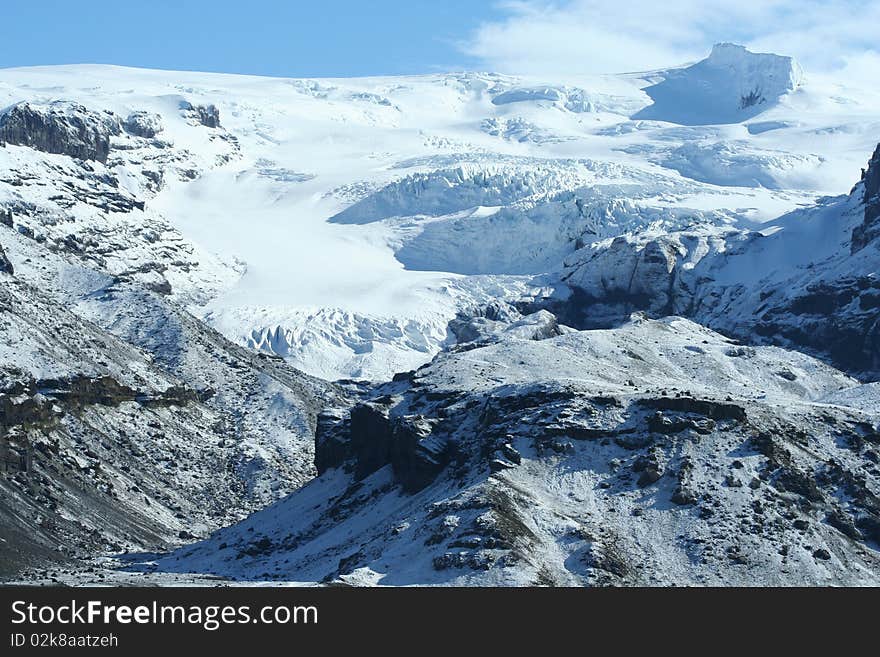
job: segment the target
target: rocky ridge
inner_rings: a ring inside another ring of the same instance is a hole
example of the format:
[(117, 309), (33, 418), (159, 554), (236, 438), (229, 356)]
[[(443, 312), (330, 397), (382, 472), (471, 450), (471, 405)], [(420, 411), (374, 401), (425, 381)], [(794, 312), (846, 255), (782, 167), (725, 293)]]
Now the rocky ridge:
[(190, 314), (177, 302), (201, 298), (232, 269), (214, 263), (146, 205), (154, 192), (169, 181), (143, 167), (148, 161), (166, 176), (177, 174), (181, 183), (197, 177), (196, 157), (156, 138), (163, 126), (155, 115), (134, 111), (124, 122), (110, 112), (94, 112), (74, 103), (16, 104), (2, 116), (4, 176), (0, 188), (0, 333), (0, 452), (2, 456), (0, 573), (5, 579), (54, 563), (71, 563), (80, 570), (95, 554), (170, 547), (240, 518), (298, 487), (313, 474), (311, 435), (318, 408), (337, 393), (277, 360), (261, 357), (229, 342)]
[(136, 559), (126, 567), (133, 572), (168, 573), (208, 572), (228, 578), (384, 584), (536, 585), (819, 583), (875, 584), (878, 570), (878, 415), (847, 408), (842, 400), (862, 389), (854, 380), (806, 356), (769, 347), (747, 348), (688, 321), (674, 318), (656, 321), (637, 318), (619, 329), (576, 332), (534, 341), (515, 337), (438, 356), (432, 364), (373, 391), (352, 407), (325, 411), (318, 420), (315, 454), (320, 476), (290, 497), (205, 541), (141, 565)]

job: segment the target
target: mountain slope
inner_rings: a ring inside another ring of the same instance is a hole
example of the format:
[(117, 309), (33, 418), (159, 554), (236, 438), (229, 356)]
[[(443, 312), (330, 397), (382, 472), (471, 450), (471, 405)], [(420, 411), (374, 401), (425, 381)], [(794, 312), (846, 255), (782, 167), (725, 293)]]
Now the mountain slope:
[[(232, 344), (154, 292), (86, 268), (0, 226), (14, 274), (1, 274), (2, 305), (0, 451), (3, 459), (0, 564), (3, 577), (50, 562), (86, 559), (109, 551), (154, 549), (179, 543), (229, 523), (295, 489), (313, 475), (311, 436), (317, 411), (336, 393), (281, 363), (269, 361)], [(101, 320), (127, 343), (88, 320), (87, 316)]]
[(376, 390), (371, 399), (347, 411), (326, 413), (318, 426), (317, 453), (320, 477), (286, 499), (203, 542), (165, 556), (131, 559), (128, 570), (152, 573), (210, 573), (243, 580), (339, 581), (354, 584), (576, 585), (591, 584), (877, 584), (878, 571), (877, 406), (867, 413), (847, 406), (844, 400), (865, 387), (808, 357), (774, 348), (744, 348), (688, 321), (673, 318), (660, 321), (637, 320), (611, 331), (572, 332), (538, 341), (509, 336), (497, 342), (438, 356), (430, 366)]
[(563, 279), (576, 293), (558, 305), (565, 308), (565, 320), (576, 326), (606, 326), (622, 321), (634, 310), (646, 310), (653, 315), (680, 314), (747, 341), (781, 345), (814, 353), (867, 380), (880, 378), (880, 308), (878, 304), (880, 248), (874, 229), (878, 193), (876, 178), (880, 165), (875, 154), (862, 179), (848, 196), (826, 199), (814, 207), (800, 209), (761, 226), (759, 230), (729, 227), (647, 232), (592, 244), (569, 258)]
[(791, 59), (721, 43), (702, 63), (667, 71), (555, 81), (480, 73), (346, 80), (296, 80), (84, 66), (0, 70), (0, 488), (0, 572), (28, 581), (186, 583), (207, 578), (362, 584), (876, 584), (878, 580), (878, 400), (878, 379), (879, 154), (846, 196), (880, 130), (880, 93), (816, 76), (804, 77)]

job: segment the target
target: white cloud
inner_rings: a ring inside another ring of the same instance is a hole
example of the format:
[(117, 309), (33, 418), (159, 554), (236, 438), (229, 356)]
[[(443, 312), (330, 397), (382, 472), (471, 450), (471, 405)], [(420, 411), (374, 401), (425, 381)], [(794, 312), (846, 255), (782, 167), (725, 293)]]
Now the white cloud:
[(502, 20), (481, 25), (461, 46), (463, 51), (480, 60), (485, 69), (536, 75), (569, 75), (634, 71), (676, 65), (704, 57), (715, 42), (730, 41), (741, 43), (755, 50), (794, 55), (809, 72), (845, 71), (865, 73), (877, 54), (880, 3), (873, 0), (629, 0), (571, 0), (560, 4), (535, 0), (515, 0), (498, 5), (507, 15)]

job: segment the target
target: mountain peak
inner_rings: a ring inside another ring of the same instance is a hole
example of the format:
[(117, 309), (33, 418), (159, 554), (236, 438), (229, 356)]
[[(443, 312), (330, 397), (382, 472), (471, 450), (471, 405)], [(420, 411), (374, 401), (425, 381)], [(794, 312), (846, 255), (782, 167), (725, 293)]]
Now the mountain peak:
[(688, 67), (667, 71), (664, 80), (644, 90), (655, 102), (637, 114), (635, 118), (661, 120), (688, 125), (702, 125), (736, 123), (749, 119), (775, 105), (782, 96), (797, 89), (803, 82), (803, 70), (792, 57), (766, 53), (755, 53), (736, 43), (720, 43), (715, 45), (707, 58)]
[(714, 45), (708, 57), (700, 62), (707, 65), (722, 66), (730, 66), (746, 68), (754, 72), (762, 71), (769, 76), (780, 75), (782, 79), (787, 79), (790, 84), (790, 90), (794, 89), (803, 82), (803, 72), (799, 64), (793, 57), (771, 53), (759, 53), (750, 51), (744, 46), (729, 42), (722, 42)]
[(708, 59), (713, 59), (717, 57), (734, 56), (743, 56), (749, 54), (753, 54), (748, 51), (745, 46), (731, 42), (721, 42), (714, 45)]

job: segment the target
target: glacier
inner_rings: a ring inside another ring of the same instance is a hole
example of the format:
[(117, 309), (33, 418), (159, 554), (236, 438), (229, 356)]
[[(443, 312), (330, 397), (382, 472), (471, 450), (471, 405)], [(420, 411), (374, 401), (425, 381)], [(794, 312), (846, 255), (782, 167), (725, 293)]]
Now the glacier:
[[(101, 256), (114, 271), (166, 289), (234, 341), (273, 353), (275, 346), (295, 366), (322, 377), (389, 378), (397, 364), (427, 362), (446, 342), (445, 324), (460, 310), (486, 302), (485, 286), (510, 288), (509, 301), (531, 286), (530, 277), (562, 270), (562, 260), (593, 234), (578, 235), (576, 214), (603, 217), (607, 203), (633, 203), (613, 209), (616, 235), (636, 232), (672, 213), (716, 221), (763, 221), (847, 188), (876, 137), (871, 90), (839, 90), (829, 81), (805, 77), (790, 58), (754, 54), (722, 44), (703, 63), (664, 72), (598, 77), (554, 86), (509, 76), (475, 73), (353, 80), (292, 80), (161, 72), (94, 66), (35, 68), (3, 71), (1, 91), (7, 104), (72, 102), (89, 112), (112, 112), (122, 124), (112, 141), (109, 165), (119, 180), (120, 199), (133, 193), (145, 209), (115, 214), (111, 222), (80, 207), (59, 208), (50, 190), (5, 188), (6, 205), (39, 203), (65, 217), (57, 226), (33, 225), (20, 213), (21, 230), (33, 230), (39, 238), (88, 240), (92, 232), (119, 233), (116, 245)], [(37, 176), (53, 157), (14, 147), (4, 149), (5, 166)], [(699, 122), (665, 115), (662, 85), (670, 85), (683, 106), (701, 114)], [(202, 126), (196, 107), (214, 106), (219, 113), (219, 127)], [(536, 138), (512, 139), (485, 125), (520, 126)], [(758, 85), (765, 101), (740, 110), (740, 95)], [(314, 346), (304, 351), (268, 335), (293, 336)], [(161, 126), (136, 135), (123, 127), (139, 120)], [(340, 318), (324, 331), (309, 318), (322, 314)], [(515, 248), (504, 227), (525, 234), (521, 251)], [(700, 105), (677, 87), (707, 96)], [(480, 254), (477, 235), (494, 241)], [(149, 253), (170, 248), (181, 251), (177, 257)], [(757, 111), (768, 129), (755, 128)]]

